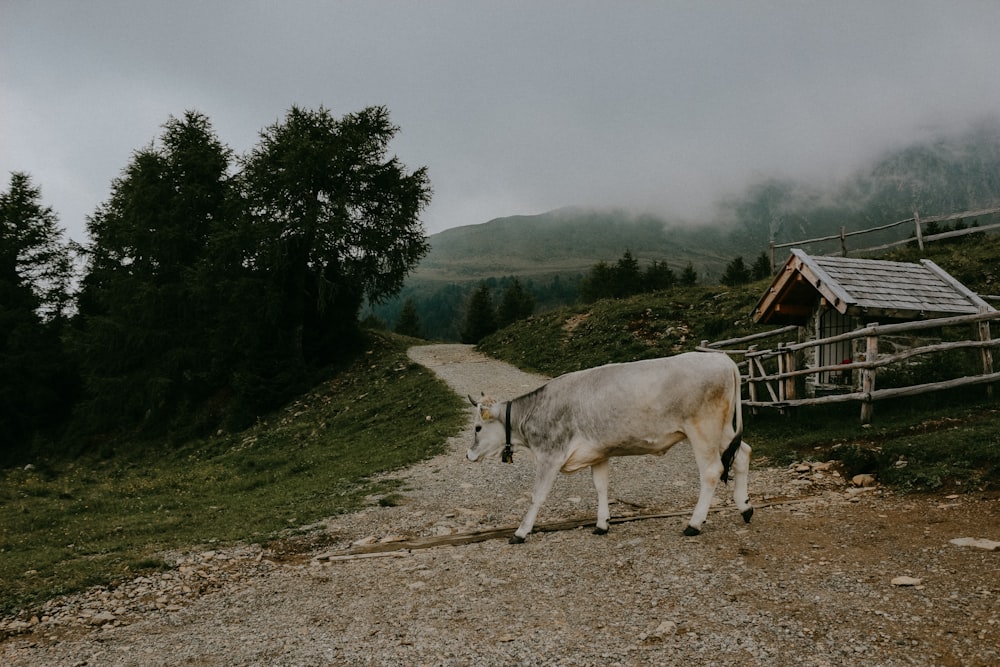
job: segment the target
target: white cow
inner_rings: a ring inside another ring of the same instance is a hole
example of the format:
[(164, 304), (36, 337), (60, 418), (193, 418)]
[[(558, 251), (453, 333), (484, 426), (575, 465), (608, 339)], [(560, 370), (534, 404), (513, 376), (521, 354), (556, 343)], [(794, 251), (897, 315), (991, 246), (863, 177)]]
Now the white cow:
[(748, 497), (749, 446), (743, 442), (739, 370), (726, 354), (692, 352), (671, 357), (604, 366), (562, 375), (530, 393), (502, 403), (484, 396), (478, 401), (468, 398), (476, 408), (474, 445), (467, 452), (468, 460), (475, 462), (501, 453), (502, 460), (511, 461), (514, 449), (530, 449), (537, 465), (532, 502), (510, 542), (520, 544), (531, 531), (538, 513), (559, 471), (570, 473), (590, 466), (598, 498), (597, 534), (606, 534), (609, 528), (608, 483), (610, 457), (643, 454), (660, 455), (685, 438), (692, 444), (700, 475), (700, 494), (684, 535), (699, 535), (719, 480), (728, 481), (730, 468), (735, 472), (734, 502), (747, 523), (754, 512)]

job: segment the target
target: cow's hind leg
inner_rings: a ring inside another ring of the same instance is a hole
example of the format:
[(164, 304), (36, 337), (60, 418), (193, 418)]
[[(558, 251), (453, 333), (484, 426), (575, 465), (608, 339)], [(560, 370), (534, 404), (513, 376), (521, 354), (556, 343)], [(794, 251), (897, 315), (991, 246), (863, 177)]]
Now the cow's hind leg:
[(549, 493), (561, 466), (556, 462), (545, 458), (537, 458), (536, 463), (536, 476), (532, 496), (532, 503), (522, 520), (514, 535), (509, 539), (509, 543), (514, 544), (523, 543), (527, 535), (531, 532), (538, 512)]
[(596, 526), (593, 532), (598, 535), (604, 535), (608, 533), (610, 515), (608, 499), (609, 479), (609, 474), (610, 464), (606, 460), (591, 466), (592, 476), (598, 499), (598, 513)]
[(688, 438), (692, 445), (699, 471), (700, 483), (699, 497), (688, 525), (683, 532), (685, 536), (694, 536), (700, 534), (702, 525), (707, 517), (717, 484), (720, 480), (724, 468), (716, 441), (721, 438), (705, 438), (700, 434), (691, 433)]
[(746, 443), (742, 442), (733, 462), (735, 485), (733, 499), (745, 522), (749, 523), (754, 512), (753, 508), (750, 502), (748, 488), (749, 468), (751, 449)]

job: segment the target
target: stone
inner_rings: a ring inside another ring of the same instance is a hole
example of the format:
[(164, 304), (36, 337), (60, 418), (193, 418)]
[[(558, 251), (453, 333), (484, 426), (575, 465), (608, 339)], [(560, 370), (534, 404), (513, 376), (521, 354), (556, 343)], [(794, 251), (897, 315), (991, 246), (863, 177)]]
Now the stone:
[(949, 540), (949, 543), (958, 546), (965, 546), (983, 549), (989, 551), (995, 551), (1000, 550), (1000, 541), (996, 541), (980, 538), (965, 537), (963, 538), (957, 538)]
[(922, 579), (908, 576), (897, 576), (891, 580), (891, 585), (902, 587), (913, 586), (917, 586), (922, 583)]
[(666, 620), (661, 622), (651, 634), (653, 636), (661, 638), (675, 633), (677, 625), (672, 621)]
[(869, 488), (877, 485), (877, 481), (873, 475), (869, 474), (859, 474), (852, 477), (851, 482), (855, 487)]
[(117, 617), (112, 613), (108, 611), (102, 611), (89, 617), (87, 621), (89, 625), (102, 626), (117, 621)]

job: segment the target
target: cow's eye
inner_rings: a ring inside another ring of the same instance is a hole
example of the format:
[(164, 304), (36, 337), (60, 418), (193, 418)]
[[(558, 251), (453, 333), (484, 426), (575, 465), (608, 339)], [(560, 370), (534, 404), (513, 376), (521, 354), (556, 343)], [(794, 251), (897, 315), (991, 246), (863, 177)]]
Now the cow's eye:
[(480, 425), (476, 425), (475, 428), (475, 430), (477, 433), (481, 431), (482, 430), (482, 426)]

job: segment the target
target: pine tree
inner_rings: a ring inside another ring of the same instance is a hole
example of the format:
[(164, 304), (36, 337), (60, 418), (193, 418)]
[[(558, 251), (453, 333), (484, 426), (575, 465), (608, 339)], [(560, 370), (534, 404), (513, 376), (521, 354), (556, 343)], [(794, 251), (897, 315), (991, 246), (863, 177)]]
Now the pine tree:
[(472, 293), (469, 303), (464, 327), (461, 333), (462, 342), (476, 344), (485, 337), (497, 330), (497, 321), (489, 286), (484, 283)]
[(763, 279), (771, 276), (771, 263), (768, 254), (762, 251), (755, 261), (751, 268), (751, 276), (754, 281)]
[(0, 464), (23, 461), (34, 435), (43, 429), (58, 425), (68, 414), (77, 384), (75, 370), (63, 348), (62, 335), (70, 274), (69, 251), (62, 241), (56, 217), (51, 208), (41, 205), (41, 190), (34, 186), (26, 174), (12, 173), (9, 190), (0, 193)]
[(696, 285), (698, 276), (691, 262), (689, 262), (682, 271), (679, 280), (679, 285), (688, 287)]
[(751, 274), (742, 257), (738, 256), (731, 261), (726, 267), (721, 279), (721, 283), (728, 286), (738, 286), (750, 282)]
[(635, 259), (630, 250), (626, 250), (623, 255), (618, 261), (614, 269), (614, 296), (620, 298), (634, 295), (640, 293), (642, 289), (641, 273), (639, 267), (638, 260)]
[(674, 286), (677, 281), (677, 278), (666, 262), (659, 262), (654, 260), (646, 270), (643, 275), (644, 291), (654, 291), (668, 289)]
[(600, 261), (591, 268), (581, 281), (579, 287), (579, 293), (581, 300), (585, 303), (591, 303), (601, 299), (614, 297), (614, 271), (606, 262)]
[(535, 304), (533, 297), (522, 285), (518, 279), (514, 278), (501, 297), (501, 302), (498, 309), (498, 323), (500, 327), (505, 327), (520, 319), (524, 319), (528, 317), (534, 312)]
[(412, 298), (407, 298), (403, 305), (394, 331), (399, 334), (418, 338), (422, 337), (420, 321), (415, 302)]

